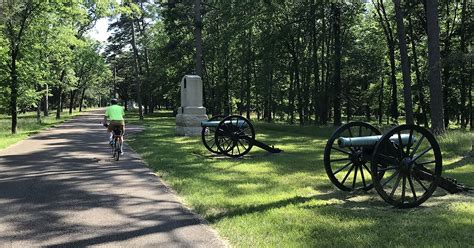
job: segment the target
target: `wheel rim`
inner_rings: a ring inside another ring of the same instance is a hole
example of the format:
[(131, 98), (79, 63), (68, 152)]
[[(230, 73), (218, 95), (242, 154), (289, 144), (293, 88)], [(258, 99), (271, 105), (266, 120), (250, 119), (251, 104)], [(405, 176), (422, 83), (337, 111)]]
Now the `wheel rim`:
[(229, 116), (222, 120), (217, 127), (215, 135), (215, 141), (219, 151), (223, 154), (230, 157), (240, 157), (246, 154), (250, 151), (253, 146), (253, 142), (255, 139), (255, 132), (253, 126), (250, 121), (243, 117), (236, 115), (232, 115), (234, 116)]
[(380, 135), (381, 133), (376, 127), (364, 122), (352, 122), (339, 127), (329, 138), (325, 148), (324, 159), (325, 170), (332, 183), (338, 188), (344, 191), (364, 190), (368, 190), (373, 187), (370, 168), (367, 157), (365, 156), (370, 150), (370, 148), (362, 147), (352, 147), (342, 148), (338, 146), (337, 141), (340, 137), (358, 137), (376, 135)]
[[(203, 127), (201, 133), (202, 142), (207, 149), (208, 150), (213, 153), (217, 154), (221, 154), (221, 153), (217, 147), (215, 140), (215, 137), (216, 127)], [(222, 120), (226, 117), (222, 115), (216, 115), (209, 119), (208, 121), (220, 121)]]
[[(442, 160), (440, 148), (434, 136), (427, 130), (421, 127), (413, 125), (402, 125), (392, 129), (383, 136), (377, 144), (373, 152), (371, 164), (372, 174), (375, 188), (380, 196), (388, 203), (399, 208), (405, 208), (416, 207), (425, 201), (432, 195), (436, 188), (442, 172)], [(405, 135), (410, 142), (403, 142), (401, 138)]]

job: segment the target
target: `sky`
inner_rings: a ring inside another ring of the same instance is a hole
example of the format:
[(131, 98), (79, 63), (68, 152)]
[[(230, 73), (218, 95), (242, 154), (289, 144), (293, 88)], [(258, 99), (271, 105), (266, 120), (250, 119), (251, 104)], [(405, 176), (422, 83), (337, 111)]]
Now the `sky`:
[(108, 19), (106, 18), (103, 18), (99, 19), (93, 29), (92, 29), (87, 33), (91, 36), (90, 37), (101, 42), (106, 43), (108, 38), (110, 34), (111, 33), (107, 32), (108, 24)]

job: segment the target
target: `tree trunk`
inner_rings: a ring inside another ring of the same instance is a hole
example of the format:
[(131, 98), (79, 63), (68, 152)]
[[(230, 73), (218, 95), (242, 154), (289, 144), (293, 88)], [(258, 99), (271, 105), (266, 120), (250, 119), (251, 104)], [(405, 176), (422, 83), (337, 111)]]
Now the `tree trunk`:
[(49, 95), (48, 97), (49, 91), (49, 87), (47, 83), (46, 86), (46, 87), (44, 99), (44, 116), (49, 116)]
[(71, 90), (70, 92), (70, 96), (69, 111), (70, 116), (72, 113), (72, 112), (74, 105), (74, 101), (76, 94), (76, 90)]
[(391, 116), (395, 121), (397, 120), (399, 115), (398, 111), (397, 88), (396, 76), (395, 53), (395, 41), (393, 35), (392, 27), (386, 13), (384, 4), (382, 0), (377, 0), (377, 2), (373, 2), (379, 19), (379, 23), (382, 27), (386, 38), (389, 54), (390, 69), (391, 77), (390, 76), (391, 82), (392, 90), (390, 110)]
[(134, 20), (131, 20), (131, 24), (132, 34), (131, 44), (133, 49), (134, 57), (134, 68), (136, 84), (137, 96), (137, 103), (139, 106), (139, 119), (142, 120), (144, 119), (142, 102), (141, 89), (141, 82), (140, 75), (142, 74), (140, 71), (139, 58), (138, 49), (136, 43), (135, 31), (135, 27)]
[(378, 122), (380, 126), (382, 124), (383, 114), (383, 100), (384, 82), (384, 77), (382, 73), (381, 80), (381, 85), (378, 97), (378, 103), (379, 101), (378, 108)]
[(438, 8), (438, 0), (426, 1), (427, 30), (428, 42), (428, 76), (430, 88), (430, 104), (432, 123), (432, 131), (436, 134), (444, 133), (445, 129), (443, 111), (443, 101), (442, 88), (440, 74), (440, 52), (439, 39)]
[(41, 124), (41, 101), (40, 99), (37, 103), (36, 112), (36, 119), (38, 124)]
[(63, 81), (65, 77), (66, 72), (67, 71), (63, 70), (60, 77), (60, 81), (58, 93), (58, 102), (56, 112), (56, 119), (60, 119), (61, 118), (62, 106), (63, 91), (62, 88)]
[(195, 0), (194, 8), (195, 22), (195, 43), (196, 49), (195, 66), (196, 74), (200, 76), (202, 79), (202, 28), (201, 7), (201, 0)]
[[(451, 73), (451, 67), (450, 63), (444, 63), (443, 69), (442, 72), (442, 81), (444, 84), (444, 88), (442, 85), (443, 104), (444, 110), (443, 108), (444, 124), (446, 129), (449, 125), (450, 117), (451, 113), (451, 109), (449, 101), (449, 97), (451, 94), (451, 85), (450, 81)], [(450, 50), (450, 43), (449, 38), (446, 38), (444, 45), (443, 54), (443, 58), (448, 59), (450, 55), (451, 51)]]
[(399, 43), (399, 47), (401, 59), (403, 80), (404, 84), (404, 99), (406, 122), (408, 124), (414, 124), (413, 115), (413, 107), (411, 89), (411, 77), (410, 66), (408, 58), (408, 53), (407, 49), (406, 42), (405, 30), (403, 21), (404, 15), (400, 5), (400, 0), (393, 0), (395, 7), (395, 12), (397, 27), (397, 31)]
[(294, 122), (294, 94), (295, 68), (294, 66), (291, 66), (292, 70), (290, 72), (289, 81), (290, 79), (289, 94), (288, 115), (290, 119), (290, 123), (293, 124)]
[(410, 16), (409, 18), (408, 16), (409, 27), (409, 31), (411, 39), (411, 47), (412, 51), (413, 63), (415, 71), (417, 90), (418, 99), (419, 103), (418, 102), (417, 119), (418, 125), (422, 122), (423, 122), (425, 127), (428, 127), (428, 122), (427, 111), (423, 93), (424, 87), (419, 67), (418, 58), (416, 47), (415, 37), (413, 31), (413, 27)]
[(82, 109), (84, 97), (86, 89), (87, 88), (83, 88), (81, 95), (79, 110), (79, 112), (82, 112)]
[[(463, 61), (461, 63), (461, 69), (460, 67), (461, 74), (461, 78), (460, 76), (461, 82), (460, 92), (461, 100), (460, 98), (461, 106), (461, 127), (466, 128), (469, 119), (469, 115), (466, 110), (466, 91), (467, 93), (466, 85), (466, 81), (469, 82), (469, 80), (465, 80), (466, 74), (466, 65), (465, 65), (467, 61), (464, 59), (466, 55), (466, 35), (467, 29), (466, 31), (465, 25), (467, 1), (463, 0), (462, 5), (461, 19), (460, 36), (460, 48), (462, 56)], [(472, 85), (472, 81), (470, 81), (471, 87)]]
[(340, 30), (340, 9), (335, 2), (332, 6), (334, 18), (334, 50), (334, 93), (333, 97), (334, 101), (334, 125), (337, 126), (341, 125), (341, 105), (340, 101), (341, 95), (341, 53)]
[(18, 51), (14, 50), (11, 55), (11, 66), (10, 70), (11, 84), (10, 83), (11, 91), (10, 101), (11, 115), (11, 133), (16, 135), (17, 131), (17, 109), (18, 87), (18, 80), (16, 63), (17, 57), (17, 52)]

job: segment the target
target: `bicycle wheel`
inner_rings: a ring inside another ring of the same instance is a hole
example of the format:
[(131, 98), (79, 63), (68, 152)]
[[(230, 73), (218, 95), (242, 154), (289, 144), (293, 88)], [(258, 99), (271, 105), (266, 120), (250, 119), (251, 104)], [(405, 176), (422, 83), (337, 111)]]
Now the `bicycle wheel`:
[(115, 141), (116, 145), (116, 158), (115, 156), (116, 161), (118, 161), (120, 157), (121, 152), (121, 148), (122, 144), (120, 140), (118, 138), (116, 142)]
[(116, 145), (116, 141), (114, 140), (113, 139), (113, 144), (111, 145), (112, 153), (112, 158), (115, 158)]

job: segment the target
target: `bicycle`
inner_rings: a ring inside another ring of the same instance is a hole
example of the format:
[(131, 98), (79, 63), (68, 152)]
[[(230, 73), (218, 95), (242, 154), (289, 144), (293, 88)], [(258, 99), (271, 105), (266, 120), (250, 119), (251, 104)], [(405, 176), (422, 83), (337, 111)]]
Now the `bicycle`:
[[(111, 144), (113, 157), (116, 161), (118, 161), (120, 157), (120, 155), (122, 151), (122, 145), (121, 137), (123, 134), (119, 127), (115, 127), (113, 130), (113, 136)], [(108, 124), (104, 124), (103, 123), (104, 127), (108, 127)]]

